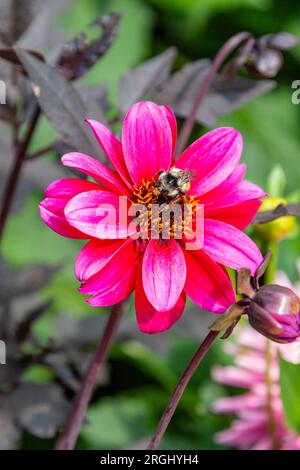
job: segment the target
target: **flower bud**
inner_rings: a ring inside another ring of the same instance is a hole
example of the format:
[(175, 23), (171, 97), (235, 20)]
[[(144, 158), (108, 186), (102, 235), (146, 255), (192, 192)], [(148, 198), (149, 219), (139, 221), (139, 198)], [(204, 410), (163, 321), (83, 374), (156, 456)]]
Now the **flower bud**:
[(261, 287), (256, 293), (252, 299), (247, 311), (249, 322), (252, 327), (268, 338), (279, 343), (287, 343), (295, 341), (300, 335), (300, 301), (297, 295), (289, 288), (273, 284)]
[(254, 74), (259, 77), (266, 78), (276, 77), (283, 64), (283, 55), (279, 50), (275, 49), (267, 48), (262, 49), (264, 50), (253, 50), (251, 58), (246, 66), (249, 72)]
[[(284, 216), (267, 223), (260, 224), (255, 227), (255, 231), (263, 240), (271, 242), (277, 242), (282, 240), (288, 236), (294, 229), (296, 225), (296, 221), (295, 217), (289, 216)], [(273, 210), (281, 204), (286, 204), (287, 202), (284, 198), (274, 197), (267, 197), (263, 202), (258, 212)]]

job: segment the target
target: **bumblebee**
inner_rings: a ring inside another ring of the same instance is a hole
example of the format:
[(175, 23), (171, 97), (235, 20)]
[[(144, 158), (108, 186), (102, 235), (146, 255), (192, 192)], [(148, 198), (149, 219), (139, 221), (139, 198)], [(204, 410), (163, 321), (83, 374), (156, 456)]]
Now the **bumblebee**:
[(185, 170), (173, 167), (171, 167), (169, 171), (161, 170), (157, 173), (158, 179), (157, 177), (156, 187), (157, 191), (162, 198), (167, 201), (172, 201), (177, 200), (180, 194), (185, 194), (190, 188), (190, 182), (194, 175), (191, 170)]

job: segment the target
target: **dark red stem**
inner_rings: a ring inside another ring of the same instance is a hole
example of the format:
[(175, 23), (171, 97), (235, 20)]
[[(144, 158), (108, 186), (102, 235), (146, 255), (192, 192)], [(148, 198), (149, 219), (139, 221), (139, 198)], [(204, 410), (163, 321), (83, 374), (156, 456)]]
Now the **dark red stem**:
[(186, 387), (202, 360), (208, 350), (218, 336), (218, 332), (210, 331), (204, 340), (186, 368), (179, 381), (173, 393), (168, 405), (163, 414), (156, 430), (154, 434), (148, 447), (148, 450), (153, 450), (157, 449), (174, 414)]
[(91, 361), (86, 375), (74, 400), (68, 417), (62, 433), (57, 442), (55, 448), (57, 450), (71, 450), (75, 447), (79, 433), (83, 423), (86, 412), (94, 390), (96, 381), (105, 361), (113, 339), (123, 314), (124, 308), (124, 301), (114, 306), (107, 321), (105, 329), (100, 339), (93, 357)]
[(179, 156), (182, 152), (188, 140), (193, 128), (199, 108), (209, 89), (215, 77), (217, 72), (231, 52), (239, 46), (243, 42), (253, 36), (248, 32), (241, 32), (231, 37), (225, 44), (224, 44), (215, 57), (209, 70), (203, 81), (201, 83), (190, 114), (185, 121), (183, 125), (180, 133), (176, 150), (176, 155)]
[(33, 115), (27, 131), (23, 141), (17, 149), (16, 152), (13, 166), (10, 173), (4, 192), (3, 201), (1, 209), (0, 218), (0, 241), (1, 241), (3, 234), (8, 214), (9, 214), (12, 202), (16, 191), (20, 176), (22, 167), (26, 157), (26, 153), (35, 129), (40, 115), (40, 109), (37, 104)]

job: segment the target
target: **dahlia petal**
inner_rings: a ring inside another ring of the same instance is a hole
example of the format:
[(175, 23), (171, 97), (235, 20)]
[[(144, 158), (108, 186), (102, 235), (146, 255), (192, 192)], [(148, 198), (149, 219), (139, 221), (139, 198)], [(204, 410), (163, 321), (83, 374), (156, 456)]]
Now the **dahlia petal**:
[(233, 226), (238, 229), (243, 230), (251, 224), (258, 211), (258, 210), (262, 203), (262, 201), (258, 200), (249, 200), (235, 205), (217, 208), (213, 207), (208, 208), (205, 205), (205, 216), (208, 218), (217, 220)]
[(138, 270), (135, 293), (135, 305), (137, 320), (140, 330), (145, 333), (151, 334), (163, 332), (171, 327), (182, 315), (185, 305), (185, 294), (183, 291), (177, 302), (173, 308), (167, 311), (159, 311), (154, 308), (147, 298), (144, 289), (142, 279), (142, 264), (141, 262)]
[(142, 180), (152, 178), (159, 170), (163, 169), (168, 170), (171, 164), (172, 158), (172, 134), (170, 125), (165, 111), (162, 107), (150, 102), (140, 102), (133, 105), (128, 112), (125, 118), (122, 131), (122, 142), (125, 159), (129, 174), (136, 185), (141, 184)]
[(125, 162), (123, 154), (122, 145), (120, 141), (113, 135), (109, 129), (99, 122), (95, 120), (86, 119), (87, 124), (89, 125), (93, 132), (98, 142), (102, 148), (108, 159), (112, 164), (128, 187), (132, 189), (132, 184)]
[(176, 167), (184, 169), (188, 168), (195, 171), (195, 176), (191, 182), (191, 194), (201, 195), (213, 189), (221, 183), (233, 172), (239, 161), (242, 151), (242, 138), (239, 132), (231, 128), (217, 128), (201, 137), (187, 148), (176, 162)]
[(70, 225), (66, 220), (64, 213), (64, 208), (68, 200), (63, 199), (53, 198), (45, 198), (39, 205), (40, 215), (43, 221), (54, 231), (60, 235), (64, 237), (77, 239), (81, 239), (88, 238), (88, 236)]
[(235, 296), (233, 288), (227, 273), (201, 250), (202, 251), (192, 252), (185, 251), (185, 255), (187, 267), (187, 272), (186, 281), (184, 289), (187, 294), (191, 299), (195, 303), (203, 309), (216, 313), (224, 313), (235, 301)]
[(186, 266), (184, 256), (181, 248), (175, 239), (165, 240), (160, 240), (152, 239), (148, 244), (144, 254), (142, 272), (143, 284), (146, 295), (149, 301), (155, 309), (161, 312), (171, 310), (176, 304), (182, 292), (184, 286), (186, 274)]
[(94, 158), (84, 154), (77, 152), (71, 152), (64, 155), (61, 159), (63, 165), (77, 169), (85, 174), (90, 176), (97, 181), (106, 188), (116, 193), (121, 194), (130, 194), (128, 189), (119, 178), (117, 173), (113, 171), (104, 164), (100, 162)]
[(244, 268), (249, 268), (252, 274), (254, 274), (257, 268), (262, 261), (262, 256), (256, 244), (245, 234), (238, 229), (226, 223), (206, 218), (204, 225), (204, 246), (203, 248), (208, 255), (216, 262), (235, 269)]
[(172, 141), (173, 145), (172, 146), (173, 152), (174, 152), (176, 144), (177, 138), (177, 123), (175, 115), (173, 111), (168, 105), (161, 106), (163, 109), (165, 113), (169, 123), (171, 129), (172, 137)]
[(65, 179), (60, 179), (53, 182), (45, 189), (45, 196), (49, 198), (59, 198), (70, 199), (81, 192), (85, 192), (91, 190), (98, 190), (100, 186), (95, 183), (77, 178), (63, 178)]
[(201, 202), (206, 205), (218, 205), (221, 201), (229, 196), (236, 188), (243, 179), (246, 173), (246, 164), (243, 163), (238, 165), (228, 177), (221, 183), (213, 189), (209, 191), (201, 196)]
[(117, 256), (113, 256), (109, 262), (105, 265), (101, 271), (91, 277), (83, 283), (79, 290), (83, 294), (91, 294), (94, 296), (86, 301), (93, 306), (109, 306), (119, 302), (127, 298), (134, 288), (135, 284), (138, 254), (135, 249), (134, 242), (131, 240), (127, 240), (119, 251)]
[(119, 205), (119, 196), (108, 191), (96, 190), (98, 191), (90, 191), (82, 193), (76, 196), (69, 201), (65, 208), (65, 216), (69, 224), (86, 234), (94, 238), (106, 239), (127, 238), (128, 234), (127, 221), (122, 219), (122, 214)]
[(92, 239), (83, 247), (77, 256), (75, 264), (75, 273), (78, 280), (84, 281), (91, 277), (102, 269), (119, 251), (127, 240), (106, 240)]
[(41, 202), (39, 206), (41, 218), (54, 231), (62, 236), (70, 238), (87, 238), (86, 235), (69, 225), (65, 218), (64, 211), (65, 206), (69, 200), (69, 199), (82, 192), (97, 189), (100, 187), (94, 183), (74, 178), (66, 178), (64, 179), (56, 180), (46, 188), (45, 193), (46, 198)]
[(258, 199), (267, 196), (266, 192), (256, 185), (250, 182), (246, 181), (241, 181), (233, 190), (233, 191), (226, 195), (223, 199), (211, 204), (215, 207), (224, 207), (233, 205), (252, 200)]

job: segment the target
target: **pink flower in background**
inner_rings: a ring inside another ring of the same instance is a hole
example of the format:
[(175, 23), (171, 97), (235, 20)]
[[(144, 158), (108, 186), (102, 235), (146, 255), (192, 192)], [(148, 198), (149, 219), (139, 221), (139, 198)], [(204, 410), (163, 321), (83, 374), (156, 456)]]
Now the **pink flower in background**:
[[(174, 160), (177, 130), (175, 117), (170, 108), (149, 102), (141, 102), (132, 106), (125, 117), (122, 132), (122, 142), (100, 123), (92, 120), (87, 121), (104, 152), (112, 165), (113, 169), (89, 156), (75, 152), (62, 156), (62, 163), (82, 172), (92, 178), (95, 182), (71, 178), (63, 179), (50, 184), (45, 193), (46, 197), (40, 204), (41, 217), (47, 225), (62, 236), (90, 240), (77, 256), (75, 269), (77, 278), (82, 282), (79, 292), (92, 296), (86, 301), (92, 306), (108, 306), (124, 300), (135, 288), (135, 300), (137, 319), (140, 329), (148, 333), (156, 333), (167, 329), (182, 315), (187, 294), (199, 307), (217, 313), (223, 313), (235, 300), (234, 292), (224, 266), (236, 269), (247, 266), (253, 274), (263, 258), (256, 245), (241, 231), (251, 223), (261, 203), (259, 199), (265, 194), (260, 188), (243, 180), (247, 166), (239, 163), (242, 150), (242, 139), (239, 133), (231, 128), (221, 128), (213, 130), (197, 140), (185, 150), (178, 160)], [(145, 240), (128, 238), (127, 226), (119, 209), (119, 196), (125, 197), (125, 208), (138, 203), (146, 205), (149, 214), (153, 204), (191, 204), (194, 219), (196, 203), (204, 206), (204, 246), (192, 251), (186, 250), (183, 241), (174, 238), (174, 226), (169, 229), (170, 238), (152, 239), (151, 235)], [(117, 214), (117, 236), (115, 226), (106, 226), (107, 237), (99, 237), (99, 228), (103, 223), (103, 214), (99, 212), (99, 206), (104, 206)], [(189, 173), (192, 177), (178, 188), (178, 176)], [(175, 191), (166, 190), (166, 181), (175, 187)]]
[[(289, 349), (290, 345), (279, 345), (268, 340), (247, 326), (239, 326), (233, 336), (233, 342), (224, 345), (224, 350), (234, 357), (234, 365), (223, 367), (213, 367), (213, 378), (219, 383), (248, 390), (244, 393), (235, 396), (220, 398), (213, 403), (213, 410), (217, 413), (234, 413), (236, 417), (231, 424), (230, 428), (218, 433), (215, 438), (219, 444), (244, 450), (269, 450), (273, 449), (288, 450), (300, 450), (300, 435), (296, 434), (286, 426), (280, 393), (279, 376), (278, 350)], [(293, 345), (297, 345), (300, 352), (300, 343), (296, 341)], [(284, 359), (288, 360), (288, 353)]]

